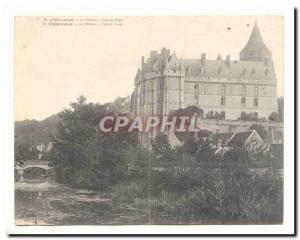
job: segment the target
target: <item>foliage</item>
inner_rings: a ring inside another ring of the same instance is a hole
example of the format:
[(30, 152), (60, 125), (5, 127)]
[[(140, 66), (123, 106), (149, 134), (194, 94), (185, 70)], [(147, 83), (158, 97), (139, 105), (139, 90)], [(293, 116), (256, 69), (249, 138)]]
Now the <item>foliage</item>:
[(85, 98), (82, 95), (77, 101), (70, 104), (71, 109), (65, 109), (60, 115), (61, 120), (58, 125), (57, 135), (53, 141), (54, 145), (49, 157), (52, 161), (55, 168), (56, 177), (57, 181), (81, 188), (85, 188), (103, 190), (123, 179), (128, 172), (128, 165), (132, 155), (136, 152), (136, 147), (138, 142), (136, 134), (112, 133), (103, 133), (98, 130), (97, 126), (99, 121), (106, 113), (106, 106), (97, 104), (87, 103)]
[(277, 112), (273, 112), (269, 115), (268, 119), (271, 121), (279, 121), (279, 119), (280, 121), (279, 116)]
[(14, 156), (15, 162), (15, 166), (19, 165), (23, 165), (25, 161), (30, 160), (36, 160), (38, 157), (38, 150), (33, 145), (29, 144), (21, 144), (19, 145), (15, 144), (15, 151), (14, 149), (15, 158)]
[[(166, 135), (159, 135), (152, 141), (152, 151), (144, 149), (138, 142), (137, 135), (123, 132), (115, 133), (103, 133), (98, 130), (97, 125), (100, 119), (108, 113), (105, 105), (86, 103), (85, 98), (79, 98), (76, 103), (71, 103), (71, 107), (60, 114), (61, 120), (58, 127), (58, 134), (54, 141), (54, 146), (50, 153), (55, 169), (57, 180), (75, 187), (104, 191), (110, 194), (113, 205), (123, 209), (135, 208), (142, 212), (141, 218), (147, 223), (177, 224), (230, 223), (234, 224), (251, 223), (262, 224), (282, 222), (283, 204), (283, 195), (282, 178), (276, 169), (253, 168), (253, 162), (260, 160), (271, 162), (271, 155), (262, 148), (255, 154), (250, 154), (243, 148), (236, 147), (226, 152), (217, 159), (209, 141), (186, 135), (183, 146), (172, 148)], [(264, 133), (258, 124), (250, 127)]]
[(278, 100), (278, 109), (279, 121), (283, 122), (284, 120), (284, 99), (283, 97), (279, 97)]

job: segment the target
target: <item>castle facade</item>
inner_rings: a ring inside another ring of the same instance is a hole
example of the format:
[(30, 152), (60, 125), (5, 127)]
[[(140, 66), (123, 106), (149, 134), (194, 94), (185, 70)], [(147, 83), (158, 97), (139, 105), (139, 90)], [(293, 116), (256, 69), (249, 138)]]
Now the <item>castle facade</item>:
[(198, 106), (205, 112), (203, 117), (218, 113), (226, 119), (237, 119), (246, 114), (253, 114), (260, 118), (268, 118), (271, 113), (278, 111), (277, 100), (277, 80), (274, 69), (271, 53), (264, 42), (256, 22), (249, 39), (247, 43), (240, 53), (240, 60), (232, 60), (228, 54), (224, 60), (219, 54), (215, 60), (208, 60), (205, 53), (201, 54), (201, 58), (197, 59), (186, 59), (178, 58), (175, 53), (171, 54), (169, 49), (163, 48), (160, 53), (153, 50), (147, 60), (142, 56), (141, 65), (141, 69), (138, 70), (134, 81), (134, 90), (131, 96), (131, 111), (134, 115), (143, 117), (152, 116), (168, 115), (172, 111), (192, 105)]

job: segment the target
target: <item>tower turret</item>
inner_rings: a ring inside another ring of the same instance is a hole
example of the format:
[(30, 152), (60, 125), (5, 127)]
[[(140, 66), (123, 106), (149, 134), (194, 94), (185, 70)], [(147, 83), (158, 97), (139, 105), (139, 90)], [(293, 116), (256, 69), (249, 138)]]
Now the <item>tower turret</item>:
[(257, 22), (256, 21), (252, 31), (252, 32), (248, 41), (246, 45), (240, 53), (240, 60), (249, 61), (262, 61), (271, 60), (272, 56), (270, 51), (265, 44), (262, 38)]

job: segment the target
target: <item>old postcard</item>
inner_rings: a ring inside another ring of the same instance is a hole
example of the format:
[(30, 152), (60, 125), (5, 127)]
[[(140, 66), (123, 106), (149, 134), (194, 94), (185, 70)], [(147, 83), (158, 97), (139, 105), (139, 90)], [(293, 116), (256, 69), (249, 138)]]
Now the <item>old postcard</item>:
[(284, 134), (284, 86), (284, 16), (251, 16), (25, 16), (14, 18), (15, 50), (15, 129), (14, 138), (15, 226), (133, 225), (282, 225), (284, 221)]

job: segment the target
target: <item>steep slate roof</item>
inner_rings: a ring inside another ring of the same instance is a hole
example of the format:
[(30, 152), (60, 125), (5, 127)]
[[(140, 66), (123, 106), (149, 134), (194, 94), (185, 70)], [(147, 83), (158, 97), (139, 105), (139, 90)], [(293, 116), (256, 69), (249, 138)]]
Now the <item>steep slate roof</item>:
[(232, 146), (238, 146), (242, 147), (253, 132), (255, 130), (250, 130), (252, 131), (247, 131), (243, 132), (235, 133), (230, 140), (229, 139), (228, 146), (234, 147)]
[(254, 60), (258, 61), (264, 59), (270, 59), (272, 58), (271, 53), (265, 44), (260, 33), (257, 23), (255, 23), (252, 32), (248, 41), (246, 45), (240, 53), (240, 59), (243, 60)]
[(216, 60), (209, 60), (205, 58), (193, 59), (178, 59), (175, 52), (170, 56), (170, 49), (163, 48), (160, 54), (155, 51), (151, 51), (151, 56), (146, 61), (144, 65), (144, 72), (150, 72), (157, 70), (161, 71), (166, 67), (172, 70), (174, 69), (179, 70), (181, 63), (185, 71), (185, 76), (195, 77), (212, 78), (245, 79), (249, 78), (256, 79), (275, 79), (275, 74), (271, 58), (271, 53), (263, 42), (257, 23), (255, 23), (250, 37), (246, 45), (240, 54), (240, 60), (230, 60), (230, 58), (223, 60), (220, 54), (218, 56)]
[[(230, 61), (226, 62), (226, 60), (206, 60), (204, 68), (206, 73), (202, 75), (200, 71), (202, 66), (201, 59), (182, 59), (186, 72), (190, 67), (190, 73), (192, 77), (202, 76), (208, 76), (214, 78), (218, 78), (219, 76), (223, 78), (232, 78), (236, 79), (245, 78), (262, 79), (260, 78), (271, 79), (275, 77), (272, 65), (268, 66), (263, 62), (253, 61)], [(221, 67), (221, 74), (219, 72)]]

